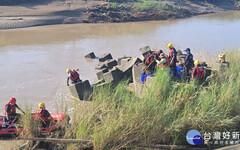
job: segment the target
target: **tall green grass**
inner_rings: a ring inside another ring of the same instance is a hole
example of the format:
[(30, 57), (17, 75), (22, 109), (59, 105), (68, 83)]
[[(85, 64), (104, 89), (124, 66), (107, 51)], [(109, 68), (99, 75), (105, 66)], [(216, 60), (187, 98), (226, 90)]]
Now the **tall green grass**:
[[(139, 145), (160, 144), (186, 144), (185, 136), (188, 131), (192, 129), (198, 130), (202, 133), (206, 132), (239, 130), (240, 117), (240, 79), (239, 75), (240, 69), (240, 52), (234, 52), (226, 54), (230, 63), (230, 67), (220, 74), (213, 78), (210, 84), (206, 87), (193, 82), (179, 84), (177, 88), (169, 75), (169, 71), (159, 70), (156, 73), (156, 77), (150, 87), (144, 90), (142, 98), (138, 98), (132, 93), (124, 89), (127, 83), (123, 82), (114, 88), (110, 86), (98, 89), (95, 93), (92, 104), (88, 109), (80, 114), (78, 119), (75, 119), (75, 124), (71, 127), (74, 138), (81, 139), (89, 139), (93, 141), (94, 145), (94, 149), (120, 149), (127, 146), (134, 147)], [(78, 109), (85, 109), (79, 106)]]

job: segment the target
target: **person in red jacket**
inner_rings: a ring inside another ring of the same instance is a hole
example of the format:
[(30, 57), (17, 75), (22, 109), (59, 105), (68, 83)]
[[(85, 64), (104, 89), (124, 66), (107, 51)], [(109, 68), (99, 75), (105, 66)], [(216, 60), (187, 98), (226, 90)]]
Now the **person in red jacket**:
[(203, 66), (200, 65), (198, 60), (197, 59), (194, 63), (195, 66), (192, 70), (192, 71), (191, 75), (192, 79), (196, 79), (200, 81), (202, 81), (202, 80), (204, 76), (204, 70)]
[(24, 113), (24, 112), (16, 103), (16, 98), (12, 97), (12, 99), (11, 97), (9, 101), (5, 106), (4, 113), (6, 116), (7, 121), (10, 121), (11, 122), (15, 120), (16, 121), (18, 120), (18, 116), (16, 112), (16, 109), (18, 109), (22, 112)]
[(76, 72), (78, 71), (72, 70), (68, 68), (66, 71), (67, 74), (68, 72), (67, 84), (69, 87), (69, 79), (71, 79), (72, 83), (73, 84), (75, 84), (82, 81), (80, 79), (79, 77), (79, 74)]
[(43, 103), (39, 103), (39, 106), (38, 104), (39, 109), (37, 109), (35, 115), (35, 119), (40, 121), (43, 127), (45, 127), (49, 126), (51, 120), (53, 120), (53, 119), (48, 111), (48, 110), (45, 109), (45, 104)]

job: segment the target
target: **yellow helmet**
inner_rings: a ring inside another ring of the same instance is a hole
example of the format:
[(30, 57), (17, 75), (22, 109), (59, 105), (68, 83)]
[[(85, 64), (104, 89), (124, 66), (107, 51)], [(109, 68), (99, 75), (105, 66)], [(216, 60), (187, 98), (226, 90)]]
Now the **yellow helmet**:
[(173, 44), (171, 43), (170, 42), (167, 46), (167, 48), (173, 48)]
[(66, 71), (66, 73), (71, 73), (69, 72), (71, 71), (69, 67)]
[(45, 108), (45, 104), (43, 103), (39, 103), (38, 107), (41, 108)]
[(195, 60), (194, 63), (195, 66), (199, 65), (199, 60)]

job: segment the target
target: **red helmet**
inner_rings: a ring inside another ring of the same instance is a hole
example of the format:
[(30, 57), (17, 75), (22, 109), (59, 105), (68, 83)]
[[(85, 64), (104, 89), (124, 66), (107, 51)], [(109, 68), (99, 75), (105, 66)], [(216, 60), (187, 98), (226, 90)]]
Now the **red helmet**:
[(14, 103), (16, 103), (16, 99), (13, 97), (11, 98), (10, 99), (10, 103), (16, 104)]

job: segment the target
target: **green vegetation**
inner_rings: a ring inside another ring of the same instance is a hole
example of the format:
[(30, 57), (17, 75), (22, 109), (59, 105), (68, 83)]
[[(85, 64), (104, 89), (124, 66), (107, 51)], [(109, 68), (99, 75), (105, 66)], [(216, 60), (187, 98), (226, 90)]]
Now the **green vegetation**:
[(108, 3), (108, 8), (119, 9), (117, 8), (121, 7), (129, 8), (135, 11), (159, 11), (163, 10), (167, 11), (178, 12), (182, 9), (181, 8), (171, 3), (167, 2), (161, 2), (153, 0), (145, 0), (143, 1), (130, 2), (124, 3), (118, 3), (118, 1), (115, 1)]
[(147, 1), (145, 0), (145, 1), (137, 3), (134, 3), (133, 8), (137, 11), (158, 11), (163, 10), (176, 12), (180, 11), (180, 8), (172, 4), (166, 2), (162, 2), (154, 1), (153, 0)]
[(240, 79), (239, 75), (240, 69), (240, 52), (232, 52), (227, 54), (231, 66), (223, 72), (215, 75), (210, 84), (204, 87), (193, 82), (187, 83), (181, 83), (176, 89), (174, 83), (169, 76), (169, 72), (160, 70), (157, 71), (155, 80), (150, 87), (146, 88), (141, 98), (134, 97), (134, 94), (125, 89), (126, 82), (120, 83), (117, 87), (113, 88), (109, 86), (98, 89), (94, 96), (94, 100), (88, 108), (85, 106), (78, 106), (76, 101), (75, 113), (72, 126), (66, 136), (70, 138), (85, 139), (92, 140), (94, 144), (94, 149), (120, 149), (127, 146), (131, 147), (135, 147), (139, 145), (160, 144), (186, 144), (185, 135), (191, 129), (197, 129), (203, 134), (204, 132), (225, 131), (233, 131), (239, 130), (240, 118)]

